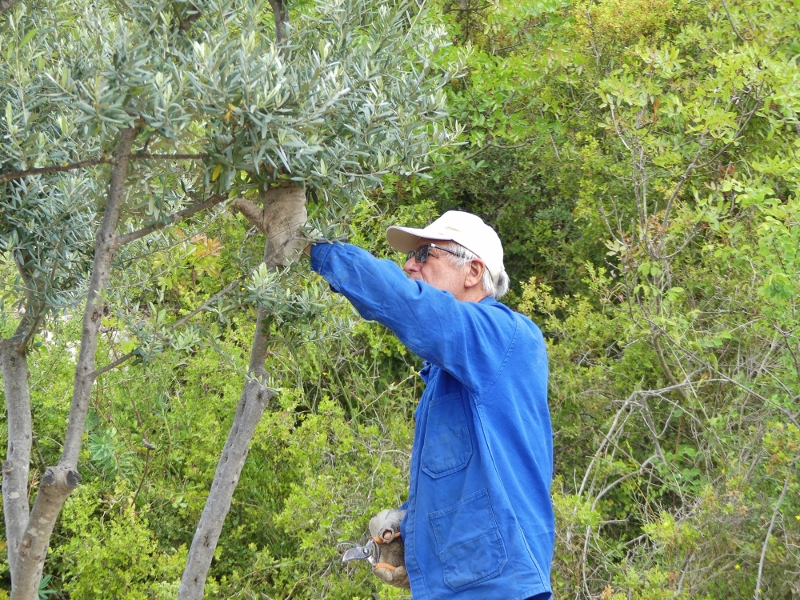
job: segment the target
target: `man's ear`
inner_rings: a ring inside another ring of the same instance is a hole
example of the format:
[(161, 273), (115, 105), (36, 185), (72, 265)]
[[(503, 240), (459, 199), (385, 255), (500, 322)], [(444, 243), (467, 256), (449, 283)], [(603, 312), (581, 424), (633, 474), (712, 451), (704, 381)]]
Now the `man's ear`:
[(469, 270), (464, 284), (465, 288), (469, 289), (481, 284), (483, 275), (486, 268), (482, 261), (475, 259), (469, 263)]

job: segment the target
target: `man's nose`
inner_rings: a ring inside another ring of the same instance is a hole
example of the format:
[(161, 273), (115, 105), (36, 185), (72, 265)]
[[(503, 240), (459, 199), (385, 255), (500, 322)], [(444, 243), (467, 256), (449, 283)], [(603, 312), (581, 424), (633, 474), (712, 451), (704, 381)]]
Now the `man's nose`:
[(403, 268), (406, 273), (409, 274), (420, 271), (421, 265), (416, 259), (413, 255), (409, 258), (408, 258)]

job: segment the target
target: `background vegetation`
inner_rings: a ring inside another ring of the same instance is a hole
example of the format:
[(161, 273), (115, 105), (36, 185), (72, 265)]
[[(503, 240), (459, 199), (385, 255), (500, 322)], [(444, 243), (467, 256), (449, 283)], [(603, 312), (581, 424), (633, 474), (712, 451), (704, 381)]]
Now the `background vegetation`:
[[(462, 125), (460, 145), (445, 147), (415, 176), (394, 170), (337, 220), (355, 243), (393, 259), (381, 236), (390, 223), (421, 225), (448, 208), (470, 209), (494, 224), (504, 241), (513, 287), (508, 302), (538, 323), (548, 338), (556, 464), (557, 547), (553, 573), (554, 597), (589, 599), (800, 598), (800, 305), (800, 69), (800, 9), (788, 1), (604, 0), (445, 1), (434, 5), (425, 18), (448, 29), (442, 62), (462, 62), (462, 73), (445, 88), (450, 119)], [(260, 258), (261, 242), (241, 217), (223, 209), (188, 225), (155, 250), (125, 257), (144, 276), (112, 279), (113, 294), (125, 300), (103, 317), (100, 352), (106, 363), (135, 350), (138, 361), (104, 373), (94, 387), (81, 463), (84, 483), (68, 500), (56, 530), (40, 595), (55, 598), (173, 598), (239, 393), (254, 327), (258, 280), (242, 283), (240, 303), (216, 303), (167, 341), (153, 334), (243, 274)], [(277, 391), (259, 425), (218, 546), (205, 594), (215, 598), (402, 598), (402, 592), (379, 586), (363, 565), (341, 566), (338, 543), (363, 539), (370, 514), (404, 500), (415, 403), (421, 391), (417, 361), (383, 328), (362, 321), (300, 262), (274, 294), (274, 306), (291, 306), (273, 319), (267, 368)], [(30, 354), (34, 424), (33, 480), (58, 459), (80, 332), (78, 311), (66, 301)], [(2, 338), (16, 329), (13, 265), (5, 252), (0, 266), (3, 285)], [(2, 16), (6, 59), (25, 46), (24, 5)], [(0, 207), (0, 227), (19, 213)], [(159, 189), (176, 189), (178, 178), (159, 183)]]

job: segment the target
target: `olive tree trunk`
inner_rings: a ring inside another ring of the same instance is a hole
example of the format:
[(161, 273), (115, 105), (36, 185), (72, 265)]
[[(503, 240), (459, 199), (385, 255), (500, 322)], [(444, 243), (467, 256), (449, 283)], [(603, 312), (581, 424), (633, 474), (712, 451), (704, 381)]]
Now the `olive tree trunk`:
[(72, 403), (62, 456), (59, 465), (48, 467), (42, 477), (34, 506), (28, 516), (28, 467), (32, 434), (30, 399), (27, 383), (27, 364), (24, 345), (19, 337), (29, 338), (29, 332), (18, 331), (19, 335), (3, 342), (0, 351), (8, 410), (9, 441), (7, 458), (3, 470), (3, 493), (9, 539), (8, 550), (12, 581), (11, 600), (36, 600), (45, 559), (56, 519), (66, 499), (81, 481), (77, 465), (92, 387), (95, 379), (95, 360), (98, 336), (103, 312), (102, 294), (109, 282), (112, 261), (118, 247), (115, 231), (119, 220), (130, 153), (136, 134), (136, 128), (128, 128), (121, 132), (116, 146), (105, 211), (96, 239), (94, 263), (84, 311), (80, 352), (76, 366)]
[[(265, 309), (258, 309), (248, 374), (224, 448), (220, 457), (208, 497), (191, 545), (178, 594), (178, 600), (198, 600), (203, 598), (205, 582), (222, 529), (226, 517), (257, 426), (274, 392), (268, 388), (269, 373), (264, 369), (268, 342), (267, 321), (269, 314)], [(284, 263), (296, 254), (297, 239), (296, 232), (299, 225), (305, 222), (305, 191), (300, 187), (289, 188), (273, 188), (264, 195), (265, 209), (259, 210), (249, 202), (247, 207), (237, 206), (249, 220), (267, 234), (264, 262), (269, 269)], [(287, 197), (293, 197), (293, 202), (288, 201)]]
[[(190, 548), (178, 593), (178, 600), (199, 600), (203, 598), (206, 579), (221, 532), (256, 428), (273, 393), (267, 386), (269, 375), (264, 366), (267, 353), (268, 334), (266, 330), (267, 311), (259, 308), (255, 329), (247, 380), (239, 400), (233, 422), (219, 461), (207, 500)], [(267, 268), (273, 268), (285, 262), (295, 241), (296, 223), (282, 219), (282, 215), (291, 213), (280, 208), (287, 201), (286, 194), (305, 193), (300, 189), (284, 190), (277, 188), (268, 191), (264, 197), (265, 207), (260, 210), (249, 202), (236, 202), (237, 209), (252, 223), (267, 236), (264, 259)], [(283, 46), (287, 41), (288, 11), (284, 0), (270, 0), (276, 29), (276, 43)], [(270, 228), (279, 231), (278, 235), (271, 234)]]
[(3, 379), (7, 413), (8, 427), (7, 454), (3, 466), (2, 497), (8, 548), (8, 557), (13, 584), (16, 568), (17, 551), (29, 516), (27, 492), (32, 439), (32, 427), (27, 359), (25, 352), (19, 352), (25, 333), (23, 327), (25, 319), (23, 323), (12, 338), (0, 342), (0, 370)]
[(227, 440), (220, 457), (210, 491), (190, 549), (178, 593), (178, 600), (203, 599), (205, 582), (221, 532), (224, 521), (229, 511), (234, 493), (256, 428), (273, 393), (267, 386), (269, 375), (264, 367), (267, 348), (267, 334), (264, 330), (267, 313), (259, 309), (252, 349), (248, 378), (241, 395)]

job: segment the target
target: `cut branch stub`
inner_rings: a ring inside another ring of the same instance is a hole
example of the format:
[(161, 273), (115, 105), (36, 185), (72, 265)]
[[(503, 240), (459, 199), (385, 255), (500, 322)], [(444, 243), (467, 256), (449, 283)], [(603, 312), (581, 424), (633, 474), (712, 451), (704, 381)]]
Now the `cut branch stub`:
[[(55, 523), (55, 519), (65, 499), (81, 482), (81, 475), (75, 470), (66, 466), (47, 467), (42, 478), (37, 498), (30, 520), (19, 549), (19, 557), (26, 557), (33, 554), (34, 558), (39, 559), (47, 549), (47, 543)], [(44, 544), (40, 543), (43, 539)]]
[(238, 199), (235, 203), (235, 207), (244, 215), (246, 219), (264, 233), (269, 242), (271, 253), (279, 252), (275, 263), (286, 266), (296, 260), (307, 241), (297, 235), (300, 228), (307, 220), (306, 199), (305, 190), (298, 186), (272, 188), (263, 193), (264, 209), (260, 208), (247, 199)]
[(18, 549), (16, 561), (16, 572), (10, 600), (30, 600), (38, 597), (38, 591), (42, 570), (50, 539), (59, 512), (69, 494), (81, 483), (81, 475), (74, 469), (64, 464), (53, 467), (48, 467), (42, 478), (38, 494), (25, 531)]

